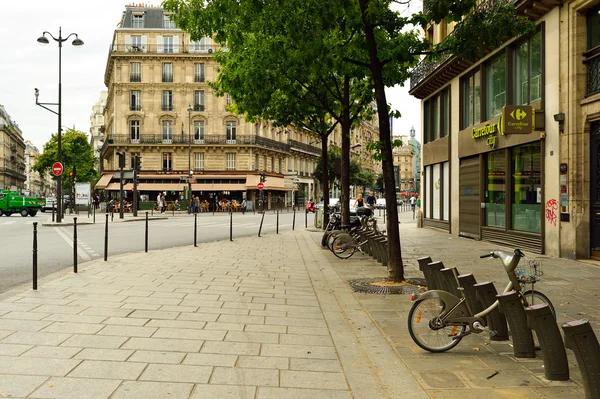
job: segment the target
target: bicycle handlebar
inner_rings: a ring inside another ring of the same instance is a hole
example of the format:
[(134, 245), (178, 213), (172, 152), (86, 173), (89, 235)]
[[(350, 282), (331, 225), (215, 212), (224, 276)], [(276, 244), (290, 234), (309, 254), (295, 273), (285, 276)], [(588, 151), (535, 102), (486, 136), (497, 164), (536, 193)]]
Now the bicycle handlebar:
[(490, 254), (481, 255), (480, 258), (485, 258), (494, 256), (494, 254), (492, 253), (488, 253)]

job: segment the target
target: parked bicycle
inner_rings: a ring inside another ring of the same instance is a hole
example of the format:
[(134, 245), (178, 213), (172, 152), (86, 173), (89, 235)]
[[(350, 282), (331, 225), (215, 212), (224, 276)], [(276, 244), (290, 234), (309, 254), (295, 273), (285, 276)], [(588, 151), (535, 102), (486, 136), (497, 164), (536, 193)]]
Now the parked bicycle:
[(377, 220), (372, 216), (359, 216), (358, 218), (360, 225), (356, 226), (349, 226), (349, 231), (341, 231), (338, 233), (332, 233), (328, 239), (328, 243), (329, 249), (333, 252), (335, 256), (342, 259), (346, 259), (352, 256), (357, 251), (363, 253), (363, 247), (369, 243), (369, 239), (366, 237), (366, 233), (377, 231)]
[[(417, 345), (423, 349), (432, 352), (444, 352), (454, 347), (467, 335), (474, 333), (478, 334), (486, 330), (486, 316), (498, 307), (499, 302), (495, 301), (492, 305), (477, 314), (473, 313), (465, 297), (463, 289), (461, 290), (462, 298), (458, 298), (450, 293), (442, 290), (431, 290), (419, 295), (415, 294), (410, 298), (414, 302), (408, 316), (408, 328), (410, 336)], [(556, 315), (554, 307), (546, 295), (534, 289), (534, 285), (541, 277), (542, 273), (538, 263), (534, 262), (529, 270), (520, 269), (516, 272), (520, 259), (526, 256), (517, 248), (512, 255), (503, 251), (493, 251), (480, 257), (482, 258), (493, 257), (501, 260), (510, 281), (503, 292), (516, 291), (520, 297), (525, 307), (537, 304), (547, 304), (556, 319)], [(523, 291), (522, 286), (532, 285), (532, 289)], [(458, 276), (455, 275), (458, 287)]]

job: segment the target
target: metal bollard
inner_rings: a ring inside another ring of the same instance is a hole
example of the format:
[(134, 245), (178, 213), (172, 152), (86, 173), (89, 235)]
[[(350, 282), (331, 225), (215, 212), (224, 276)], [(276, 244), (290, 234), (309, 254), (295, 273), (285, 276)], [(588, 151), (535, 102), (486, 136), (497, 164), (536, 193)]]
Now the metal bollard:
[(511, 291), (496, 295), (499, 302), (499, 307), (500, 311), (506, 318), (512, 337), (514, 356), (517, 358), (535, 358), (535, 349), (532, 332), (528, 325), (526, 313), (520, 298), (516, 291)]
[[(509, 339), (506, 318), (500, 312), (498, 308), (496, 308), (491, 313), (486, 316), (490, 332), (490, 339), (494, 341), (503, 341)], [(495, 303), (497, 299), (496, 300), (497, 291), (492, 282), (484, 282), (474, 285), (477, 295), (478, 300), (479, 300), (484, 308), (487, 308)]]
[(261, 237), (261, 232), (263, 224), (264, 219), (264, 215), (265, 215), (263, 211), (261, 221), (258, 234), (258, 237)]
[(54, 224), (55, 220), (55, 208), (53, 203), (52, 210), (52, 221)]
[(115, 211), (111, 210), (111, 222), (115, 221), (114, 220), (114, 212)]
[(104, 253), (104, 261), (107, 261), (108, 249), (108, 219), (109, 215), (107, 213), (106, 215), (105, 230), (105, 234)]
[(73, 220), (74, 224), (73, 243), (73, 260), (74, 264), (73, 265), (74, 269), (74, 273), (78, 273), (77, 266), (78, 255), (77, 254), (77, 217), (74, 217)]
[(276, 213), (276, 234), (278, 234), (279, 230), (279, 210), (277, 210)]
[(153, 212), (154, 208), (153, 206), (151, 209), (151, 214), (153, 217)]
[(383, 208), (383, 223), (386, 223), (386, 208)]
[(146, 210), (145, 227), (145, 251), (147, 254), (148, 250), (148, 213)]
[(232, 218), (233, 214), (234, 213), (230, 212), (230, 241), (233, 241), (232, 236)]
[(305, 211), (305, 228), (307, 228), (307, 218), (308, 212)]
[(172, 211), (172, 216), (174, 216), (175, 206), (173, 206)]
[(33, 225), (33, 290), (37, 290), (37, 251), (38, 253), (37, 245), (38, 247), (37, 240), (37, 228), (38, 222), (34, 222)]
[(477, 298), (476, 292), (474, 286), (477, 283), (475, 277), (471, 274), (466, 274), (460, 275), (458, 277), (459, 284), (462, 289), (468, 304), (473, 314), (480, 313), (483, 309), (483, 307)]
[[(194, 216), (194, 247), (197, 247), (197, 213), (195, 213)], [(147, 232), (147, 227), (146, 230)], [(147, 240), (146, 241), (147, 243)], [(146, 251), (147, 253), (147, 250)]]
[(536, 304), (525, 309), (527, 320), (529, 327), (535, 331), (542, 353), (544, 364), (545, 377), (549, 380), (560, 381), (564, 381), (569, 380), (569, 368), (565, 349), (560, 331), (551, 310), (547, 304)]
[(96, 209), (94, 205), (93, 210), (93, 222), (95, 225), (95, 209)]
[(295, 206), (293, 209), (293, 219), (292, 230), (296, 229), (295, 228), (295, 215), (296, 217)]
[(596, 336), (588, 320), (583, 319), (567, 322), (561, 326), (563, 330), (565, 338), (565, 346), (574, 352), (581, 375), (586, 399), (595, 399), (600, 398), (600, 345)]

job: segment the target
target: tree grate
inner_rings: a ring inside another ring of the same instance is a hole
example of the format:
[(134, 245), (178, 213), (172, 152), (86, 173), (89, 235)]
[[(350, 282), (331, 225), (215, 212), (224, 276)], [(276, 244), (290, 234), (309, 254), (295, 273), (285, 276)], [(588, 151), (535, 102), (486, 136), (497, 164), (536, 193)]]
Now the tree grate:
[(418, 285), (424, 283), (424, 279), (407, 279), (408, 284), (417, 284), (415, 285), (385, 285), (388, 284), (392, 284), (390, 280), (383, 278), (363, 278), (348, 281), (354, 292), (386, 295), (409, 294), (419, 293), (421, 290)]

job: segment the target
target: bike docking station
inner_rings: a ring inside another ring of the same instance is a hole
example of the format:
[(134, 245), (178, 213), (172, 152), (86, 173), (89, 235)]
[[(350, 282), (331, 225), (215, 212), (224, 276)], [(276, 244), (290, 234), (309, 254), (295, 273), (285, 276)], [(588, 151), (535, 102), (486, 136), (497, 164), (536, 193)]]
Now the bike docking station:
[[(490, 341), (501, 341), (512, 340), (514, 358), (536, 358), (536, 349), (541, 351), (544, 367), (544, 378), (550, 381), (568, 381), (570, 376), (565, 347), (573, 350), (582, 376), (586, 399), (600, 399), (600, 345), (588, 321), (584, 319), (568, 322), (561, 326), (564, 333), (564, 344), (556, 319), (556, 313), (552, 304), (546, 296), (535, 289), (535, 283), (541, 280), (542, 272), (540, 262), (531, 259), (525, 267), (517, 267), (524, 254), (518, 249), (511, 253), (496, 250), (480, 258), (491, 257), (500, 259), (509, 281), (503, 292), (499, 293), (492, 282), (478, 283), (472, 274), (459, 275), (456, 268), (445, 268), (442, 262), (427, 257), (416, 259), (423, 274), (429, 290), (423, 293), (410, 296), (413, 304), (408, 316), (408, 327), (411, 338), (421, 348), (431, 352), (444, 352), (456, 346), (464, 336), (489, 330)], [(540, 345), (536, 348), (535, 337)]]

